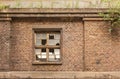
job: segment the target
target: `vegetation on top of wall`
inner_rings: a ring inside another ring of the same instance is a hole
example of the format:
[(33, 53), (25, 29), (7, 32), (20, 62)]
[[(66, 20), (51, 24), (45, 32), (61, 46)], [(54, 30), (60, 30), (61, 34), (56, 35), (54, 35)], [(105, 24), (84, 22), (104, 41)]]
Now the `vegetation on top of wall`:
[[(108, 20), (112, 23), (111, 24), (109, 31), (111, 32), (114, 27), (120, 27), (120, 0), (100, 0), (102, 1), (96, 3), (99, 3), (95, 5), (91, 3), (91, 5), (89, 5), (89, 9), (90, 8), (96, 7), (96, 5), (99, 6), (103, 3), (108, 3), (108, 7), (109, 7), (108, 13), (100, 13), (100, 17), (101, 16), (106, 20)], [(37, 2), (37, 4), (32, 3), (34, 2), (29, 3), (27, 8), (54, 8), (54, 7), (56, 3), (52, 2), (51, 2), (49, 7), (46, 7), (49, 5), (44, 6), (46, 5), (43, 5), (43, 1), (39, 0), (41, 1)], [(0, 9), (13, 8), (25, 8), (23, 7), (27, 5), (23, 5), (21, 1), (22, 0), (16, 0), (15, 4), (12, 6), (13, 7), (3, 4), (0, 3)], [(65, 1), (63, 2), (66, 9), (67, 8), (80, 8), (80, 0), (76, 0), (76, 1), (71, 4), (71, 3)]]
[(109, 6), (108, 5), (108, 4), (105, 0), (104, 2), (100, 0), (92, 0), (90, 1), (91, 0), (86, 1), (88, 0), (62, 0), (58, 1), (60, 0), (53, 0), (55, 1), (50, 0), (52, 1), (46, 0), (42, 0), (30, 2), (30, 1), (19, 0), (15, 0), (15, 1), (11, 3), (7, 3), (5, 4), (10, 4), (10, 7), (8, 8), (101, 8)]
[[(113, 28), (118, 27), (120, 27), (120, 0), (116, 0), (116, 2), (113, 0), (101, 0), (103, 1), (111, 3), (109, 5), (108, 13), (100, 13), (100, 17), (101, 15), (104, 19), (105, 20), (109, 20), (111, 23), (111, 25), (109, 29), (110, 33), (113, 29)], [(114, 2), (114, 3), (113, 4), (113, 2)]]
[(0, 10), (3, 9), (9, 8), (9, 5), (0, 4)]

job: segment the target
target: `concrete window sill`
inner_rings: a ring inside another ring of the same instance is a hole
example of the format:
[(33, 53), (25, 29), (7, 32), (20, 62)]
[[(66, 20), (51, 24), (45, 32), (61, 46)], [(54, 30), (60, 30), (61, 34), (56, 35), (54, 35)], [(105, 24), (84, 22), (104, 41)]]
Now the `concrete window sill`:
[(35, 61), (31, 64), (36, 65), (62, 65), (62, 62), (39, 62)]

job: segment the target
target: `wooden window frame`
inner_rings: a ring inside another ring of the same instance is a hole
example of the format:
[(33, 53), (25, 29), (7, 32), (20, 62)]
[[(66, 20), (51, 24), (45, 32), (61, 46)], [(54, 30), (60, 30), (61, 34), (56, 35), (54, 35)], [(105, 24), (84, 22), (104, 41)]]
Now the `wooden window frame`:
[[(33, 44), (34, 48), (33, 46), (34, 52), (33, 57), (34, 55), (33, 59), (33, 63), (31, 64), (35, 65), (40, 64), (41, 65), (45, 65), (49, 64), (54, 65), (61, 65), (62, 63), (62, 29), (61, 28), (59, 29), (50, 29), (44, 28), (46, 29), (33, 29), (33, 39), (34, 41), (33, 42), (34, 46)], [(36, 41), (35, 36), (36, 33), (47, 33), (47, 40), (48, 42), (49, 34), (52, 33), (59, 33), (60, 35), (60, 45), (59, 46), (53, 45), (49, 45), (47, 44), (43, 46), (42, 45), (40, 46), (36, 46), (35, 43), (35, 39)], [(48, 58), (49, 54), (49, 49), (51, 48), (56, 48), (60, 49), (60, 61), (48, 61), (48, 60), (49, 56)], [(47, 61), (45, 62), (41, 62), (36, 60), (36, 58), (35, 49), (39, 48), (38, 49), (42, 48), (46, 48), (46, 50), (47, 58), (46, 56)]]

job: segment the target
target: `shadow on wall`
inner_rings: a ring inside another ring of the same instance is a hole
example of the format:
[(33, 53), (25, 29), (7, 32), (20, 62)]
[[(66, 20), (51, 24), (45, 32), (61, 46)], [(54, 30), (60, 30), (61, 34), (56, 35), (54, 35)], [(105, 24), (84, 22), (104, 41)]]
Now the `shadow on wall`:
[(117, 42), (115, 41), (119, 42), (120, 38), (120, 27), (114, 27), (111, 32), (111, 34), (113, 42)]

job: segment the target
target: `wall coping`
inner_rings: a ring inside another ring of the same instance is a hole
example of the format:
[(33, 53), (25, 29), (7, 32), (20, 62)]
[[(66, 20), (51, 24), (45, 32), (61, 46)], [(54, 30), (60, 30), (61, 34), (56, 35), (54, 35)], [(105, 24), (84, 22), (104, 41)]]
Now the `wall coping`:
[(0, 13), (92, 13), (105, 12), (109, 9), (107, 8), (8, 8), (10, 9), (6, 9), (0, 10)]
[(52, 9), (44, 9), (40, 8), (42, 9), (38, 8), (33, 8), (35, 9), (31, 8), (32, 9), (28, 8), (17, 8), (19, 9), (15, 8), (12, 8), (8, 9), (0, 10), (0, 17), (94, 17), (92, 18), (96, 17), (94, 18), (99, 17), (100, 17), (99, 14), (99, 13), (103, 12), (107, 12), (108, 9), (106, 8), (107, 9), (99, 8), (89, 8), (75, 9), (61, 9), (63, 8), (54, 9), (56, 8)]
[(57, 79), (57, 78), (60, 79), (80, 79), (78, 78), (82, 79), (81, 78), (83, 79), (94, 78), (98, 79), (96, 78), (111, 79), (120, 79), (120, 72), (119, 71), (117, 72), (86, 72), (72, 71), (11, 71), (9, 72), (0, 72), (0, 79), (6, 78), (7, 79), (11, 78), (14, 79), (15, 78), (26, 79), (27, 78), (32, 79), (36, 78), (35, 79), (39, 78), (40, 79), (54, 79), (52, 78)]

